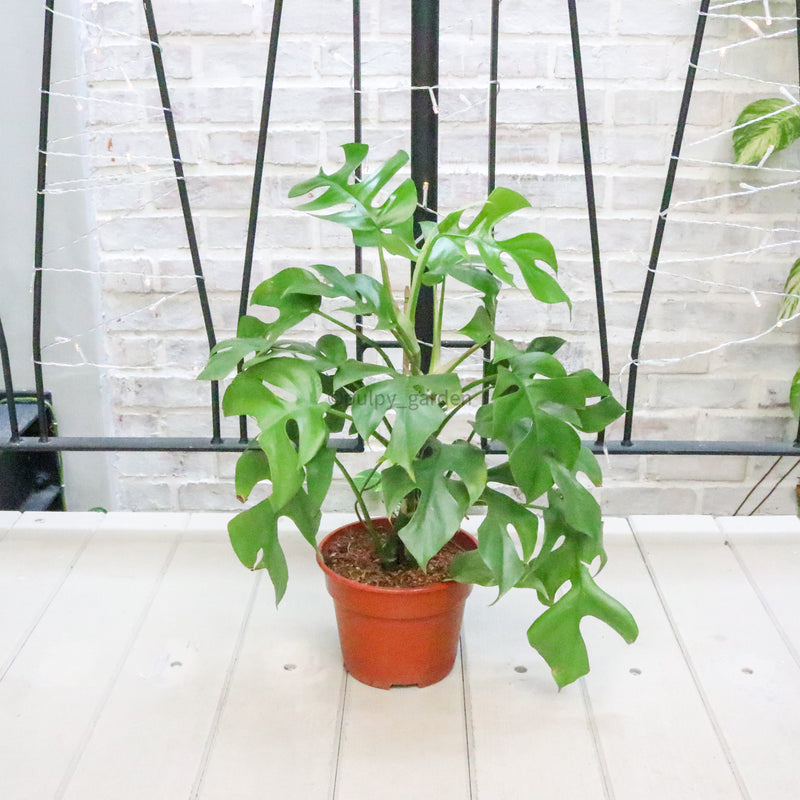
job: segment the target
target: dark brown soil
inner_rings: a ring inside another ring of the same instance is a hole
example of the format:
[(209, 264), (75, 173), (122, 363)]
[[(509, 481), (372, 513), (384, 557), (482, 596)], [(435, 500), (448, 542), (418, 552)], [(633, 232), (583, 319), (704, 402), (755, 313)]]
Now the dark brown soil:
[(457, 542), (451, 541), (431, 559), (425, 572), (418, 568), (387, 571), (382, 568), (379, 560), (375, 554), (371, 537), (364, 529), (352, 528), (336, 536), (324, 554), (324, 562), (330, 569), (348, 579), (369, 585), (385, 587), (420, 587), (440, 582), (447, 579), (450, 563), (456, 555), (464, 550)]

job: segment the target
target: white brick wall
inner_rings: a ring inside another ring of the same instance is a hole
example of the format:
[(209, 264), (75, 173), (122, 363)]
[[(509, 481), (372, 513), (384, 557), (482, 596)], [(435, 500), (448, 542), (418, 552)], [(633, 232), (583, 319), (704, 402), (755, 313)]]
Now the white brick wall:
[[(115, 435), (207, 435), (210, 430), (206, 387), (192, 380), (204, 361), (205, 339), (177, 197), (169, 180), (169, 153), (159, 112), (140, 105), (159, 106), (148, 43), (139, 0), (83, 1), (85, 20), (129, 35), (89, 27), (85, 36), (89, 95), (89, 177), (114, 181), (91, 195), (98, 226), (96, 236), (108, 372)], [(627, 361), (696, 20), (695, 0), (598, 0), (579, 6), (612, 362), (612, 388), (621, 398), (624, 386), (617, 378)], [(212, 309), (220, 338), (234, 329), (272, 6), (267, 0), (155, 0), (155, 9)], [(500, 316), (509, 334), (530, 335), (533, 322), (577, 339), (570, 354), (599, 368), (588, 231), (566, 2), (504, 0), (501, 9), (498, 180), (529, 195), (535, 226), (554, 241), (575, 307), (571, 322), (563, 309), (536, 309), (509, 292)], [(765, 294), (758, 309), (749, 294), (731, 286), (777, 293), (799, 247), (786, 245), (748, 253), (762, 245), (798, 238), (797, 191), (791, 188), (680, 206), (670, 217), (642, 354), (643, 359), (674, 359), (758, 334), (773, 322), (779, 298)], [(350, 4), (341, 0), (305, 0), (285, 5), (257, 239), (255, 281), (281, 267), (321, 260), (344, 265), (351, 262), (346, 236), (290, 211), (285, 194), (293, 183), (338, 158), (338, 146), (351, 138)], [(776, 438), (790, 436), (793, 427), (786, 401), (789, 380), (800, 358), (795, 324), (764, 338), (674, 363), (642, 364), (634, 438)], [(732, 158), (728, 135), (692, 144), (731, 126), (743, 104), (778, 89), (760, 81), (796, 82), (796, 41), (790, 36), (736, 44), (754, 35), (736, 15), (764, 16), (762, 2), (722, 8), (709, 18), (683, 154), (688, 159), (727, 162)], [(478, 199), (485, 187), (489, 3), (467, 0), (442, 4), (440, 151), (442, 208)], [(732, 512), (769, 459), (610, 457), (601, 496), (606, 512)], [(379, 158), (408, 143), (409, 4), (404, 0), (363, 1), (365, 138)], [(190, 509), (233, 508), (232, 457), (208, 455), (120, 455), (114, 459), (119, 508)], [(734, 193), (742, 180), (754, 185), (792, 179), (793, 173), (762, 173), (687, 161), (681, 162), (673, 202)], [(790, 28), (794, 3), (771, 0), (774, 23), (765, 33)], [(792, 512), (795, 502), (788, 482), (763, 509)], [(773, 166), (796, 171), (800, 166), (800, 146), (773, 159)], [(454, 328), (467, 311), (456, 296), (450, 309)], [(331, 498), (333, 508), (347, 502), (340, 486)], [(236, 436), (236, 423), (226, 420), (225, 431)]]

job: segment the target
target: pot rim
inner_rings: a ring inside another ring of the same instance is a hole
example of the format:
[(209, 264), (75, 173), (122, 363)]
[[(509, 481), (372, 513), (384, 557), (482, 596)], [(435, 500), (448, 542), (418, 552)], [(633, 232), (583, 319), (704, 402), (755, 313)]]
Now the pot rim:
[[(362, 523), (359, 520), (340, 526), (329, 533), (318, 543), (316, 554), (317, 562), (325, 574), (329, 577), (344, 585), (355, 587), (363, 591), (386, 594), (419, 594), (441, 592), (451, 585), (470, 586), (472, 584), (466, 584), (450, 579), (423, 586), (395, 587), (377, 586), (357, 581), (344, 577), (326, 565), (322, 557), (322, 550), (325, 544), (341, 531), (354, 526), (363, 527)], [(476, 550), (478, 543), (476, 537), (460, 528), (452, 538), (454, 538), (460, 534), (474, 544)], [(388, 521), (385, 518), (375, 518), (374, 522)]]

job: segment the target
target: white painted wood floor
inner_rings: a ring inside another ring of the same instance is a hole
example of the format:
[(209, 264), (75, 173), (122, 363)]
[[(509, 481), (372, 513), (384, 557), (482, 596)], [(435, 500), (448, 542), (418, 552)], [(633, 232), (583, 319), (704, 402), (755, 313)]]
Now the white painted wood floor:
[(583, 624), (594, 668), (589, 677), (559, 692), (525, 638), (531, 599), (519, 592), (488, 608), (493, 592), (476, 589), (468, 603), (460, 658), (451, 677), (434, 687), (375, 690), (347, 678), (341, 665), (332, 609), (310, 550), (287, 535), (293, 570), (287, 597), (276, 612), (268, 581), (241, 568), (228, 546), (224, 514), (22, 514), (0, 512), (0, 799), (5, 800), (251, 800), (477, 800), (575, 800), (780, 799), (797, 797), (800, 784), (800, 520), (788, 518), (639, 517), (607, 520), (606, 538), (610, 559), (600, 583), (631, 607), (641, 627), (640, 640), (631, 647), (591, 619)]

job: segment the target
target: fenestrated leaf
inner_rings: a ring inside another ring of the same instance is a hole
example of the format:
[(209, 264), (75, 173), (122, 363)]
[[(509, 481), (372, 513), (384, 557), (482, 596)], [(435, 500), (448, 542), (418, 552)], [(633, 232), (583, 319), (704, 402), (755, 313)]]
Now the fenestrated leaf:
[(585, 474), (595, 486), (600, 486), (602, 482), (602, 472), (600, 466), (594, 453), (585, 446), (582, 446), (575, 464), (575, 471)]
[(503, 187), (497, 187), (491, 193), (473, 220), (466, 228), (466, 233), (483, 232), (490, 232), (497, 223), (519, 210), (530, 207), (530, 203), (524, 196), (513, 190)]
[(264, 339), (251, 339), (233, 338), (218, 342), (211, 352), (207, 363), (198, 376), (198, 379), (207, 380), (222, 380), (235, 370), (240, 361), (250, 354), (264, 346)]
[(362, 180), (356, 180), (355, 171), (366, 158), (368, 148), (365, 144), (344, 144), (345, 164), (338, 170), (329, 174), (322, 170), (315, 176), (294, 186), (289, 193), (289, 197), (296, 197), (323, 188), (321, 195), (301, 205), (299, 209), (349, 228), (353, 231), (354, 243), (360, 246), (375, 246), (383, 235), (391, 252), (400, 252), (404, 255), (414, 253), (412, 217), (417, 203), (416, 189), (410, 179), (403, 180), (380, 205), (374, 205), (374, 201), (408, 160), (408, 155), (401, 150), (375, 170), (366, 172)]
[(736, 163), (741, 164), (760, 163), (771, 147), (773, 152), (783, 149), (800, 137), (800, 107), (786, 99), (773, 97), (757, 100), (744, 108), (735, 123), (736, 127), (732, 134)]
[(524, 558), (529, 558), (535, 546), (537, 536), (538, 522), (536, 515), (510, 497), (494, 490), (488, 489), (482, 494), (487, 506), (487, 514), (478, 529), (479, 551), (485, 563), (490, 569), (499, 588), (498, 598), (515, 586), (525, 570), (525, 566), (508, 531), (508, 525), (513, 526), (517, 531), (522, 547)]
[(788, 273), (783, 289), (783, 295), (779, 309), (778, 316), (778, 320), (787, 320), (795, 316), (800, 308), (800, 257), (793, 264)]
[(451, 563), (449, 575), (454, 580), (461, 583), (467, 583), (485, 586), (496, 586), (497, 582), (494, 572), (489, 568), (477, 550), (472, 550), (459, 553)]
[(438, 428), (446, 416), (435, 397), (426, 394), (424, 389), (435, 385), (434, 379), (446, 379), (448, 383), (442, 383), (442, 387), (447, 388), (455, 376), (412, 376), (402, 376), (368, 385), (358, 390), (353, 397), (353, 418), (356, 429), (365, 439), (372, 435), (389, 410), (394, 410), (395, 414), (390, 441), (386, 451), (386, 460), (402, 466), (413, 476), (412, 463), (420, 449)]
[(277, 606), (285, 592), (288, 580), (288, 570), (286, 560), (278, 538), (277, 524), (279, 516), (275, 513), (269, 497), (251, 508), (240, 513), (228, 523), (229, 536), (235, 553), (243, 564), (250, 569), (259, 569), (266, 568), (274, 587)]
[[(275, 509), (280, 509), (294, 494), (301, 485), (303, 477), (302, 467), (327, 443), (328, 431), (325, 421), (325, 414), (331, 405), (320, 401), (321, 383), (318, 375), (311, 367), (298, 359), (280, 358), (262, 364), (250, 371), (240, 373), (232, 381), (223, 398), (223, 410), (226, 415), (249, 415), (255, 419), (261, 432), (257, 441), (268, 457), (273, 487), (273, 500)], [(265, 381), (283, 390), (287, 397), (280, 396), (266, 385)]]
[(235, 485), (237, 497), (241, 502), (246, 502), (253, 488), (262, 480), (269, 480), (270, 476), (269, 463), (265, 453), (260, 449), (253, 448), (243, 451), (237, 461), (235, 469)]
[(542, 337), (537, 337), (533, 339), (526, 349), (526, 352), (544, 352), (553, 355), (566, 343), (563, 338), (555, 336), (546, 336)]
[(557, 264), (554, 250), (549, 241), (539, 234), (526, 233), (498, 243), (501, 248), (516, 262), (531, 295), (542, 302), (550, 304), (564, 302), (571, 308), (570, 300), (556, 279), (537, 266), (536, 261), (542, 261), (557, 271)]
[(601, 512), (598, 503), (589, 491), (579, 483), (571, 471), (553, 459), (550, 464), (555, 482), (564, 497), (564, 510), (566, 522), (573, 528), (593, 538), (599, 539), (602, 532)]
[(791, 384), (790, 393), (790, 407), (794, 416), (800, 419), (800, 369), (794, 374)]
[(338, 389), (345, 386), (362, 381), (364, 378), (379, 375), (398, 374), (385, 365), (370, 364), (353, 359), (349, 359), (340, 365), (333, 378), (333, 388)]
[[(470, 491), (475, 491), (477, 476), (485, 465), (484, 454), (474, 446), (462, 447), (434, 442), (428, 455), (415, 461), (413, 473), (414, 484), (420, 493), (417, 508), (411, 519), (398, 533), (411, 554), (424, 570), (431, 557), (437, 553), (457, 531), (470, 505)], [(473, 487), (469, 491), (464, 483), (448, 477), (451, 472), (467, 476)]]
[(394, 514), (405, 497), (415, 489), (416, 485), (404, 468), (397, 465), (392, 465), (382, 471), (380, 476), (385, 508), (390, 515)]
[(586, 616), (592, 616), (604, 622), (617, 632), (626, 642), (631, 643), (637, 638), (638, 628), (633, 618), (624, 606), (597, 586), (585, 566), (581, 565), (575, 580), (567, 593), (535, 620), (528, 630), (528, 641), (542, 656), (550, 667), (557, 684), (561, 688), (589, 672), (589, 662), (586, 646), (580, 631), (580, 622)]
[(316, 548), (316, 539), (321, 519), (321, 510), (319, 504), (310, 499), (304, 490), (300, 489), (281, 510), (280, 515), (289, 517), (295, 524), (302, 535), (312, 546)]
[(513, 341), (507, 339), (496, 333), (493, 337), (494, 346), (493, 351), (493, 362), (499, 362), (508, 359), (520, 354), (522, 351), (515, 345)]
[(313, 506), (320, 507), (325, 499), (331, 484), (335, 459), (335, 450), (326, 447), (319, 449), (312, 459), (306, 465), (306, 480), (308, 499)]
[(478, 344), (484, 344), (490, 340), (494, 331), (494, 326), (489, 314), (484, 306), (479, 306), (470, 321), (458, 331), (468, 337)]
[(581, 423), (577, 425), (578, 429), (588, 433), (604, 430), (608, 425), (624, 414), (625, 408), (613, 397), (609, 395), (583, 409), (577, 409), (577, 414)]

